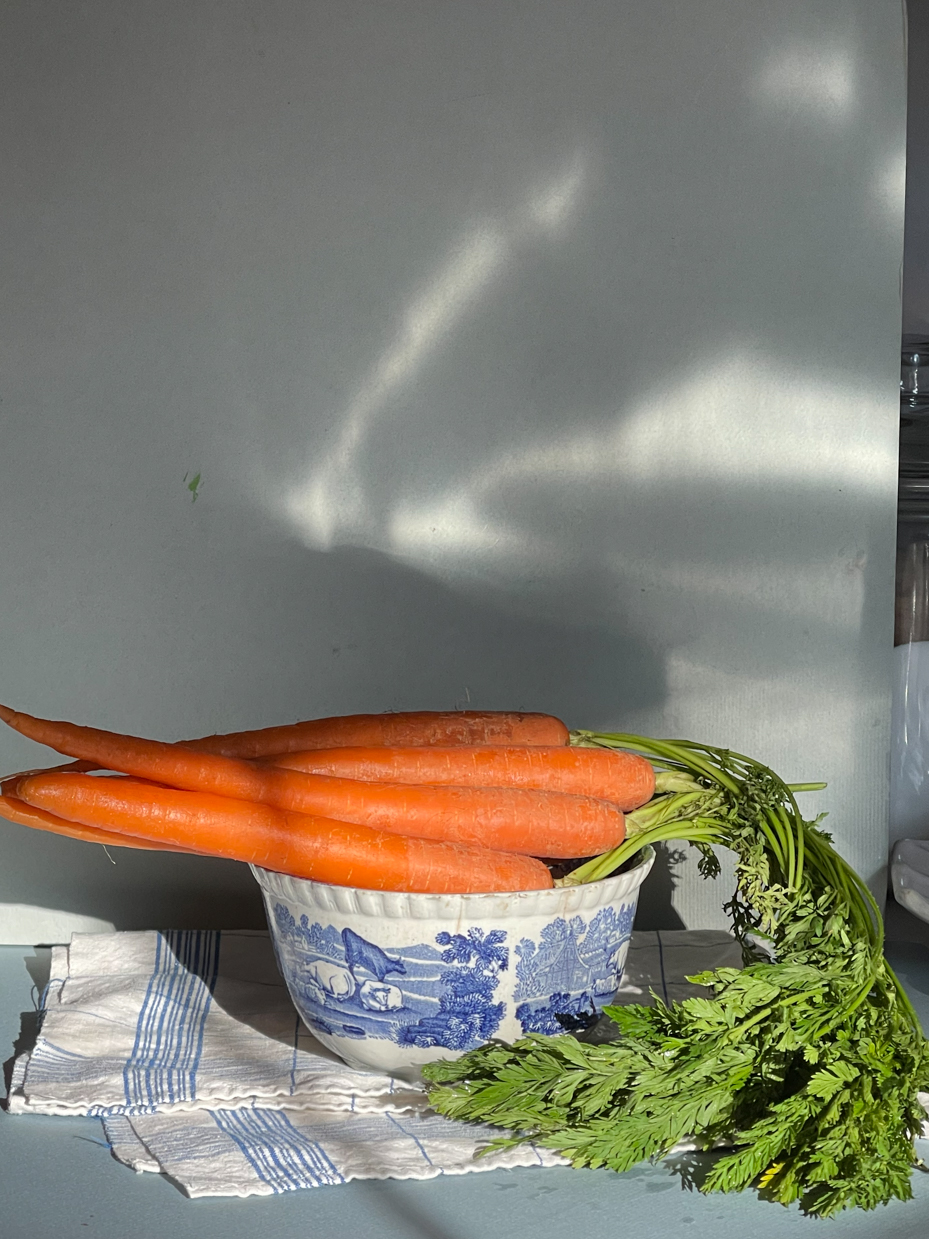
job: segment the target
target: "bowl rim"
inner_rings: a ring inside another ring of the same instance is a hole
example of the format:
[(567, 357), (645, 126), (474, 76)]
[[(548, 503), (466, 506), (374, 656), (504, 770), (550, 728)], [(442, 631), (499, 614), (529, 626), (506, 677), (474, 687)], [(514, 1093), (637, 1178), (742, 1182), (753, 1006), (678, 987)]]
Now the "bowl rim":
[(394, 891), (336, 885), (280, 873), (252, 864), (250, 868), (265, 897), (284, 897), (296, 903), (311, 903), (327, 910), (383, 917), (393, 920), (408, 917), (417, 920), (432, 918), (445, 920), (458, 916), (482, 915), (533, 916), (561, 915), (601, 907), (614, 899), (634, 897), (652, 869), (656, 854), (652, 845), (645, 845), (635, 865), (621, 872), (590, 883), (511, 892), (434, 893)]

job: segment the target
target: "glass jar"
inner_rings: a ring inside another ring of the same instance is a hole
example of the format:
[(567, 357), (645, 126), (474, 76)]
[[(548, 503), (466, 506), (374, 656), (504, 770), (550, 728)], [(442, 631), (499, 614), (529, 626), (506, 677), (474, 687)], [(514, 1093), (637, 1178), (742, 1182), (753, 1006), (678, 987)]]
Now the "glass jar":
[(901, 427), (906, 417), (920, 417), (929, 413), (929, 341), (916, 336), (904, 335), (901, 353)]

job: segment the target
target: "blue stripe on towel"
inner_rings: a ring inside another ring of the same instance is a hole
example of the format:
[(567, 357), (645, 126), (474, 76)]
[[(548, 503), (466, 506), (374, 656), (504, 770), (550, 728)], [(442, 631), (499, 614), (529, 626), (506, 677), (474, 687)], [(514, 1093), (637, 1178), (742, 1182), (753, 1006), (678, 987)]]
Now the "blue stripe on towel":
[[(434, 1165), (421, 1141), (412, 1133), (406, 1130), (394, 1114), (387, 1112), (386, 1117), (402, 1134), (412, 1140), (416, 1145), (425, 1161), (430, 1166)], [(440, 1167), (440, 1173), (445, 1173), (443, 1172)]]
[(139, 1015), (133, 1047), (123, 1072), (126, 1103), (133, 1106), (192, 1100), (196, 1097), (196, 1072), (202, 1055), (204, 1027), (217, 977), (221, 932), (199, 931), (168, 931), (157, 936), (154, 965)]
[(219, 1128), (233, 1140), (262, 1182), (267, 1184), (277, 1193), (298, 1189), (341, 1183), (345, 1180), (318, 1142), (311, 1140), (294, 1126), (283, 1112), (269, 1110), (209, 1111)]
[(81, 1071), (79, 1064), (93, 1061), (89, 1056), (61, 1047), (44, 1039), (37, 1048), (33, 1060), (36, 1064), (35, 1073), (46, 1084), (57, 1082), (72, 1082), (76, 1073)]

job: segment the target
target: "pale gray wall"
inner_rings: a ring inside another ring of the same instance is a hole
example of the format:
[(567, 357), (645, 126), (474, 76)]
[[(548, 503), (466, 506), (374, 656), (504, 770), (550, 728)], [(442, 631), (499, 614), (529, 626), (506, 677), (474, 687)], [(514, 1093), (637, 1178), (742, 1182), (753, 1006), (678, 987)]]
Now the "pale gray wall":
[[(554, 710), (570, 724), (699, 737), (758, 754), (792, 779), (828, 778), (831, 790), (808, 805), (827, 808), (840, 847), (879, 888), (886, 851), (888, 679), (892, 609), (905, 87), (900, 0), (626, 0), (275, 0), (261, 5), (214, 0), (94, 0), (81, 4), (19, 2), (0, 7), (4, 127), (0, 531), (0, 699), (27, 711), (170, 738), (335, 712), (463, 705)], [(83, 925), (260, 924), (256, 890), (242, 867), (207, 860), (119, 856), (8, 825), (0, 827), (0, 935), (31, 942)], [(683, 874), (651, 880), (642, 923), (720, 924), (722, 891)], [(0, 770), (51, 757), (10, 734), (0, 734)], [(203, 474), (196, 503), (184, 479)]]

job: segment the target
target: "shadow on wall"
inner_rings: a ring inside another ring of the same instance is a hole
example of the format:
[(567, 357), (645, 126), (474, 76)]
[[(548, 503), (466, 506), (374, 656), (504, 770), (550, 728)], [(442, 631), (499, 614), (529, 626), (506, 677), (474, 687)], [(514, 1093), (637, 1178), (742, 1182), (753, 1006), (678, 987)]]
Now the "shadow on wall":
[[(555, 712), (571, 726), (615, 727), (624, 710), (659, 706), (664, 697), (662, 660), (634, 633), (617, 626), (609, 633), (504, 612), (505, 600), (461, 594), (379, 553), (367, 550), (308, 551), (295, 543), (277, 544), (273, 555), (251, 555), (234, 565), (238, 576), (249, 580), (249, 597), (234, 606), (212, 608), (207, 627), (215, 656), (201, 664), (186, 650), (187, 676), (181, 701), (209, 702), (208, 715), (197, 720), (204, 730), (229, 730), (336, 712), (414, 708), (526, 708)], [(265, 924), (258, 890), (244, 864), (193, 857), (113, 851), (114, 865), (103, 849), (6, 824), (0, 902), (49, 907), (108, 920), (120, 929), (155, 927), (249, 928)], [(164, 613), (131, 640), (145, 642), (147, 676), (178, 665), (177, 625)], [(642, 913), (651, 927), (673, 928), (681, 923), (671, 908), (671, 873), (659, 863), (643, 894)], [(597, 583), (576, 581), (580, 606)], [(123, 646), (119, 661), (130, 663), (137, 654)], [(190, 679), (190, 667), (202, 667), (200, 685)], [(188, 706), (178, 724), (186, 728), (193, 712)], [(228, 687), (204, 681), (224, 674)], [(225, 565), (213, 563), (208, 569), (222, 577)]]
[(673, 906), (672, 896), (680, 881), (678, 870), (688, 848), (674, 848), (672, 844), (660, 844), (655, 847), (656, 855), (655, 862), (647, 880), (640, 889), (634, 925), (636, 930), (654, 930), (683, 929), (687, 927)]

